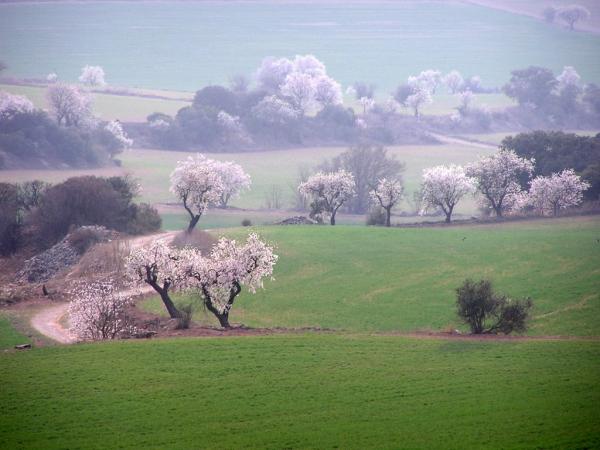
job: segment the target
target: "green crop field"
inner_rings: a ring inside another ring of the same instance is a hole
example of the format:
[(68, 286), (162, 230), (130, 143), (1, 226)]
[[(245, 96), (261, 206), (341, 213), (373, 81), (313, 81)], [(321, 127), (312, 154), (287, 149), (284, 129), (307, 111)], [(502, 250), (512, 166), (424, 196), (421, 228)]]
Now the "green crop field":
[(317, 2), (287, 1), (284, 8), (278, 1), (237, 2), (213, 1), (209, 2), (96, 2), (10, 3), (0, 4), (0, 54), (8, 67), (6, 75), (21, 77), (43, 77), (55, 71), (62, 80), (74, 82), (85, 64), (103, 65), (110, 85), (194, 91), (210, 83), (225, 83), (234, 74), (252, 75), (264, 57), (312, 53), (325, 63), (329, 73), (345, 87), (358, 80), (376, 84), (380, 95), (385, 96), (408, 77), (426, 69), (436, 69), (446, 72), (456, 68), (466, 76), (480, 75), (485, 86), (498, 87), (507, 81), (511, 70), (532, 65), (546, 66), (557, 72), (567, 65), (575, 66), (585, 82), (600, 82), (600, 62), (597, 57), (600, 36), (581, 32), (573, 33), (530, 17), (459, 2), (406, 1), (398, 2), (381, 1), (359, 2), (322, 1)]
[(597, 406), (600, 401), (600, 343), (580, 341), (560, 342), (475, 342), (409, 339), (391, 336), (337, 335), (311, 335), (202, 339), (156, 340), (45, 348), (22, 353), (0, 353), (0, 405), (0, 447), (9, 449), (116, 448), (360, 448), (462, 448), (594, 448), (600, 445), (600, 417)]
[[(491, 278), (499, 290), (515, 298), (531, 296), (535, 303), (529, 335), (559, 335), (600, 336), (600, 326), (596, 319), (600, 313), (600, 245), (595, 241), (600, 235), (600, 218), (592, 217), (442, 228), (376, 228), (328, 226), (259, 227), (255, 229), (267, 240), (276, 245), (280, 258), (275, 271), (275, 281), (266, 283), (266, 289), (254, 295), (243, 293), (234, 308), (231, 317), (232, 321), (256, 327), (317, 327), (357, 331), (401, 331), (463, 329), (455, 316), (455, 289), (466, 278)], [(143, 306), (155, 312), (163, 312), (162, 304), (154, 297)], [(178, 302), (198, 302), (196, 295), (177, 295)], [(239, 229), (226, 232), (241, 239), (249, 229)], [(196, 318), (212, 324), (212, 317), (204, 316), (200, 306)]]

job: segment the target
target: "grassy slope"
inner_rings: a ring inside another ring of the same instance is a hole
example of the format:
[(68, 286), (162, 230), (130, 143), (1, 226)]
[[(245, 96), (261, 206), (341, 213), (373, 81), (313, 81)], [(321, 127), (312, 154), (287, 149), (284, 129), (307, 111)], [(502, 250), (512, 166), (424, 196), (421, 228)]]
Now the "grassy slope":
[[(257, 229), (263, 237), (275, 244), (280, 257), (275, 273), (275, 281), (266, 283), (266, 289), (254, 295), (242, 293), (232, 312), (232, 321), (252, 326), (317, 326), (336, 329), (377, 331), (431, 329), (436, 330), (461, 327), (455, 316), (454, 289), (467, 277), (489, 277), (499, 290), (515, 297), (532, 296), (535, 304), (530, 335), (600, 335), (600, 328), (596, 319), (600, 313), (600, 245), (596, 243), (600, 222), (598, 216), (573, 219), (545, 220), (492, 225), (443, 228), (397, 229), (350, 227), (266, 227)], [(155, 311), (164, 310), (155, 298), (146, 307)], [(228, 233), (242, 238), (248, 230), (233, 230)], [(178, 300), (186, 302), (197, 298), (184, 296)]]
[(0, 350), (8, 349), (13, 347), (18, 344), (30, 343), (31, 339), (25, 336), (14, 328), (9, 317), (7, 315), (0, 312)]
[(52, 348), (0, 356), (0, 377), (4, 383), (0, 395), (0, 448), (332, 448), (590, 448), (600, 445), (599, 389), (600, 349), (598, 342), (470, 342), (345, 335), (283, 336), (131, 342)]

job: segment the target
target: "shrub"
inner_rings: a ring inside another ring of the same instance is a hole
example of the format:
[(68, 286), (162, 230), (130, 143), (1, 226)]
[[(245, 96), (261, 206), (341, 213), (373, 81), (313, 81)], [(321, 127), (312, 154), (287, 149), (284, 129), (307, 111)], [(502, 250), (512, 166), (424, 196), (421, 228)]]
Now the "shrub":
[(190, 325), (193, 316), (194, 310), (193, 306), (190, 302), (189, 304), (181, 304), (177, 306), (181, 316), (177, 318), (177, 324), (176, 329), (188, 329)]
[(183, 232), (179, 233), (173, 240), (172, 245), (178, 248), (182, 248), (187, 246), (195, 248), (199, 250), (204, 254), (208, 254), (217, 240), (213, 235), (201, 230), (194, 229), (191, 233)]
[(133, 218), (132, 218), (127, 227), (128, 233), (136, 235), (140, 234), (144, 234), (160, 230), (162, 224), (162, 220), (157, 210), (153, 206), (146, 203), (142, 203), (138, 205), (132, 205), (134, 210)]
[(20, 245), (21, 239), (21, 224), (19, 206), (19, 194), (17, 185), (6, 183), (0, 183), (0, 255), (8, 255), (14, 253)]
[(366, 225), (385, 225), (386, 221), (386, 214), (383, 208), (379, 206), (373, 206), (370, 210), (367, 216), (366, 221)]
[(243, 219), (241, 223), (242, 226), (247, 227), (251, 226), (252, 224), (251, 220), (249, 219)]
[(468, 325), (473, 334), (494, 334), (501, 333), (508, 334), (514, 331), (519, 332), (526, 332), (530, 309), (533, 304), (531, 299), (513, 300), (504, 295), (494, 293), (490, 280), (481, 280), (477, 282), (467, 279), (457, 290), (457, 312), (460, 318)]
[(105, 240), (106, 231), (102, 229), (98, 229), (94, 227), (80, 227), (69, 234), (68, 240), (70, 244), (80, 255), (85, 253), (89, 248), (96, 244)]

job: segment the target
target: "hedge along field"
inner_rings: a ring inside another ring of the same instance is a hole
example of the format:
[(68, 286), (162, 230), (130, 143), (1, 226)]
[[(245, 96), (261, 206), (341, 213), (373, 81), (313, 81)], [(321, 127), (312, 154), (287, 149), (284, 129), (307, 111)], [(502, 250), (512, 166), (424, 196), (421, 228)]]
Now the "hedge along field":
[(312, 334), (308, 335), (135, 341), (36, 349), (26, 352), (0, 354), (0, 377), (4, 385), (0, 392), (0, 448), (99, 448), (441, 448), (593, 448), (600, 445), (599, 387), (600, 345), (597, 341), (466, 342), (377, 336)]
[[(96, 93), (92, 93), (94, 114), (104, 120), (111, 120), (118, 119), (123, 122), (145, 122), (148, 115), (157, 112), (161, 112), (171, 115), (175, 115), (179, 109), (190, 105), (191, 102), (173, 99), (173, 100), (144, 97), (132, 95), (120, 95)], [(46, 97), (46, 88), (37, 86), (5, 85), (0, 85), (0, 90), (9, 92), (13, 94), (23, 95), (30, 99), (37, 107), (44, 109), (48, 109), (48, 105)]]
[[(600, 217), (546, 219), (490, 225), (425, 228), (374, 228), (335, 226), (274, 226), (255, 229), (262, 237), (276, 246), (279, 259), (274, 273), (275, 281), (266, 281), (266, 288), (253, 295), (244, 291), (236, 301), (230, 317), (231, 321), (254, 327), (318, 327), (357, 331), (399, 331), (463, 329), (455, 314), (455, 290), (465, 278), (490, 278), (498, 290), (515, 298), (530, 296), (535, 301), (529, 335), (600, 336), (600, 245), (595, 241), (599, 237)], [(163, 312), (162, 304), (155, 297), (144, 307), (157, 312)], [(249, 229), (236, 229), (224, 233), (243, 240)], [(179, 302), (199, 302), (196, 295), (175, 296)], [(200, 305), (195, 318), (213, 324), (211, 316), (204, 318)]]

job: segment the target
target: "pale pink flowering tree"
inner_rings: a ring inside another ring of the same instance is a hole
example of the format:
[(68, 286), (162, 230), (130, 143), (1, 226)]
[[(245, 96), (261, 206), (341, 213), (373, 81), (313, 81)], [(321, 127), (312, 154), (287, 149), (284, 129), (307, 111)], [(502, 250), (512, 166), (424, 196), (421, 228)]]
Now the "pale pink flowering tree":
[(107, 123), (105, 127), (106, 131), (110, 132), (119, 144), (120, 146), (120, 150), (129, 148), (133, 145), (133, 141), (127, 135), (123, 129), (121, 124), (119, 120), (114, 120)]
[(466, 175), (464, 170), (461, 166), (453, 165), (445, 166), (441, 165), (423, 170), (423, 175), (422, 190), (423, 212), (431, 208), (438, 208), (442, 210), (446, 216), (445, 221), (449, 224), (454, 209), (458, 202), (466, 195), (474, 191), (474, 180)]
[(192, 231), (210, 204), (215, 204), (219, 202), (224, 189), (224, 184), (218, 169), (219, 163), (198, 153), (195, 157), (188, 157), (186, 160), (178, 162), (176, 168), (171, 174), (170, 178), (171, 184), (170, 191), (177, 196), (190, 216), (190, 221), (187, 229), (188, 233)]
[(129, 280), (135, 284), (146, 284), (153, 288), (160, 296), (171, 318), (180, 318), (181, 314), (170, 297), (170, 290), (184, 287), (186, 279), (185, 269), (190, 249), (178, 250), (169, 246), (162, 241), (156, 240), (149, 246), (133, 249), (126, 259), (125, 263), (126, 275)]
[(365, 114), (372, 109), (375, 105), (375, 99), (364, 96), (366, 97), (360, 97), (359, 102), (363, 109), (363, 114)]
[(81, 74), (78, 80), (84, 85), (90, 87), (98, 87), (106, 85), (105, 78), (105, 72), (101, 66), (95, 66), (85, 65), (81, 70)]
[(47, 96), (50, 108), (58, 124), (61, 125), (79, 127), (88, 126), (93, 122), (92, 105), (91, 99), (88, 95), (83, 93), (77, 87), (58, 83), (57, 83), (48, 87), (47, 92)]
[(464, 84), (464, 80), (461, 74), (457, 70), (453, 70), (447, 74), (442, 80), (450, 92), (450, 93), (454, 94), (459, 93), (462, 89)]
[(564, 66), (563, 71), (556, 78), (562, 87), (574, 85), (578, 85), (581, 78), (573, 66)]
[(288, 75), (294, 71), (294, 63), (287, 58), (278, 58), (268, 57), (263, 60), (256, 73), (256, 78), (259, 86), (271, 92), (278, 92), (280, 87), (283, 83)]
[(404, 190), (403, 183), (399, 180), (382, 178), (377, 185), (371, 191), (371, 198), (376, 202), (386, 211), (386, 226), (391, 227), (391, 210), (399, 203), (402, 198)]
[(273, 269), (278, 257), (273, 252), (273, 248), (264, 243), (257, 234), (249, 234), (246, 243), (240, 245), (234, 240), (221, 238), (208, 257), (204, 257), (198, 252), (190, 252), (187, 256), (187, 273), (193, 280), (191, 284), (191, 288), (198, 288), (204, 305), (217, 319), (223, 328), (230, 329), (229, 315), (235, 300), (244, 285), (250, 292), (255, 293), (257, 289), (263, 287), (263, 278), (272, 277)]
[(293, 72), (287, 76), (284, 82), (281, 86), (281, 94), (288, 99), (293, 106), (303, 114), (314, 105), (315, 99), (315, 95), (314, 80), (312, 76), (308, 74)]
[(547, 177), (543, 176), (539, 176), (532, 180), (530, 187), (528, 198), (530, 204), (541, 214), (549, 213), (555, 216), (563, 209), (579, 205), (582, 201), (583, 197), (583, 192), (589, 188), (590, 184), (583, 180), (575, 173), (573, 169), (566, 169), (559, 173), (555, 173)]
[(92, 282), (78, 287), (71, 294), (72, 298), (68, 306), (70, 333), (79, 340), (102, 340), (115, 339), (127, 334), (132, 331), (132, 324), (125, 310), (132, 304), (131, 299), (128, 295), (118, 292), (113, 283), (109, 282)]
[(251, 138), (249, 137), (240, 121), (239, 116), (231, 115), (224, 111), (220, 111), (217, 116), (217, 121), (224, 132), (224, 139), (225, 143), (230, 142), (248, 144), (252, 142)]
[(261, 121), (267, 124), (277, 126), (285, 125), (298, 118), (300, 114), (291, 104), (280, 98), (274, 95), (263, 98), (251, 111), (252, 115)]
[(342, 92), (340, 84), (332, 78), (326, 75), (322, 75), (315, 80), (314, 87), (315, 93), (314, 95), (315, 101), (325, 108), (325, 106), (342, 104)]
[(251, 182), (250, 174), (249, 176), (240, 165), (230, 161), (223, 162), (217, 161), (216, 162), (215, 166), (221, 178), (223, 187), (220, 198), (220, 205), (223, 207), (227, 207), (228, 203), (231, 199), (239, 196), (241, 192), (250, 188)]
[(416, 88), (415, 92), (407, 98), (405, 102), (406, 106), (412, 108), (414, 112), (414, 115), (417, 119), (420, 118), (420, 111), (422, 106), (433, 103), (433, 99), (429, 90), (422, 88)]
[(311, 214), (318, 218), (320, 214), (324, 213), (329, 216), (331, 225), (335, 225), (335, 221), (336, 213), (346, 200), (355, 195), (355, 182), (352, 174), (343, 170), (338, 170), (340, 171), (327, 173), (320, 172), (308, 178), (306, 182), (301, 183), (298, 188), (299, 193), (305, 197), (313, 200)]
[(326, 74), (326, 68), (324, 64), (313, 55), (308, 54), (306, 55), (296, 55), (293, 61), (293, 68), (294, 72), (305, 74), (311, 76), (312, 78), (316, 78)]
[(477, 189), (484, 199), (484, 204), (493, 210), (497, 217), (501, 217), (505, 211), (511, 208), (512, 204), (522, 191), (520, 180), (529, 179), (533, 172), (535, 161), (520, 157), (513, 150), (502, 150), (494, 154), (481, 158), (476, 162), (467, 166), (466, 174), (475, 180)]
[(35, 108), (32, 102), (27, 98), (23, 96), (15, 95), (0, 90), (0, 120), (9, 119), (19, 114), (24, 114), (33, 112)]
[(418, 76), (410, 76), (408, 79), (408, 84), (417, 90), (421, 89), (427, 91), (431, 94), (435, 94), (436, 89), (442, 82), (442, 76), (441, 72), (436, 70), (429, 69), (421, 72)]

